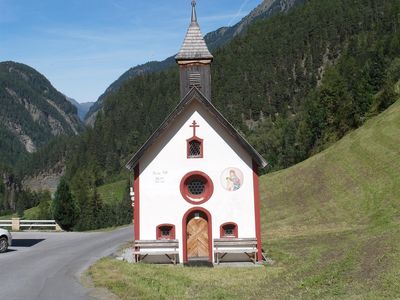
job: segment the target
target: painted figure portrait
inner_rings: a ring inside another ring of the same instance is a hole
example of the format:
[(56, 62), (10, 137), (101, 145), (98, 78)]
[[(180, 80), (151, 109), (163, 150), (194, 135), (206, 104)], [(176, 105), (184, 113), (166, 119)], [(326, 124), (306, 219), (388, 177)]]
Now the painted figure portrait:
[(227, 168), (222, 172), (221, 177), (221, 183), (224, 188), (225, 189), (229, 191), (236, 191), (240, 189), (243, 184), (243, 174), (240, 169), (234, 168)]

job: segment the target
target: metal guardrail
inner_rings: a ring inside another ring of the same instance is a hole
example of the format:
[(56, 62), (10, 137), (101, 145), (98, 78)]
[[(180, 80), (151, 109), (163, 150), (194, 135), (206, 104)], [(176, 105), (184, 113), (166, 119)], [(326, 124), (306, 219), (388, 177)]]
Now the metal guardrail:
[(62, 230), (55, 220), (22, 220), (18, 218), (14, 218), (11, 220), (0, 220), (0, 227), (4, 227), (11, 228), (11, 230), (15, 231), (26, 230), (33, 230), (31, 229), (39, 230), (39, 228), (45, 228), (46, 230), (52, 228), (56, 231), (62, 231)]
[(12, 227), (12, 220), (0, 220), (0, 227)]

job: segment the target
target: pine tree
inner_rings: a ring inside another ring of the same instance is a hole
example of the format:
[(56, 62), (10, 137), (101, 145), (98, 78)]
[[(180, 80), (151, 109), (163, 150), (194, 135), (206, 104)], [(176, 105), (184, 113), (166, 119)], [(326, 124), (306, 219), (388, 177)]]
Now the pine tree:
[(97, 189), (94, 185), (93, 189), (93, 193), (91, 198), (90, 199), (90, 209), (92, 210), (93, 218), (93, 222), (92, 224), (93, 228), (99, 228), (104, 227), (103, 225), (108, 220), (104, 220), (102, 217), (103, 204), (100, 196), (98, 192), (97, 193)]
[(76, 204), (75, 200), (70, 190), (68, 182), (63, 177), (58, 186), (53, 203), (53, 209), (54, 217), (56, 221), (63, 229), (68, 231), (72, 230), (77, 220), (78, 212), (78, 208)]

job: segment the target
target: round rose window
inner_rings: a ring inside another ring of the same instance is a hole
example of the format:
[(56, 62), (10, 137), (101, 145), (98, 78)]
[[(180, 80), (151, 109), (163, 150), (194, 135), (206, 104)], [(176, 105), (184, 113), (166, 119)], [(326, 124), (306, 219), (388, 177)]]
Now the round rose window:
[(204, 203), (209, 200), (213, 193), (213, 184), (210, 178), (205, 173), (198, 171), (194, 171), (196, 172), (191, 172), (187, 174), (182, 178), (180, 186), (181, 194), (185, 200), (192, 204), (200, 204)]

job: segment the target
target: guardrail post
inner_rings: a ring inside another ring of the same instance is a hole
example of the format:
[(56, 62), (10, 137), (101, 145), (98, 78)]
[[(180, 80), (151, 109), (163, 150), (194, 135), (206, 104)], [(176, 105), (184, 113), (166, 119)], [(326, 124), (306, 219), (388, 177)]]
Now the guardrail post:
[(55, 228), (55, 230), (58, 232), (63, 231), (61, 227), (60, 228), (60, 224), (59, 226), (56, 222), (55, 225), (56, 223)]
[(11, 224), (12, 226), (11, 227), (12, 231), (20, 231), (20, 218), (12, 218), (12, 224)]

